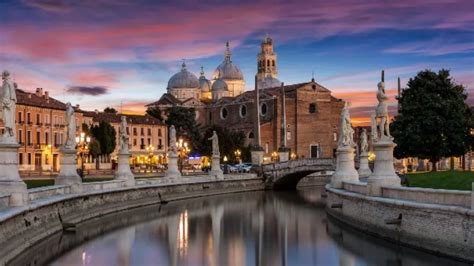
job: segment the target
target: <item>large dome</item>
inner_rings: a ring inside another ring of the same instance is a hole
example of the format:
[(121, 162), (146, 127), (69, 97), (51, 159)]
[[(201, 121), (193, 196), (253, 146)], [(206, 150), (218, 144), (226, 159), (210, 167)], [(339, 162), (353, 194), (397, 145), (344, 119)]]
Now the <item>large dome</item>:
[(212, 86), (212, 90), (213, 92), (222, 91), (228, 91), (228, 88), (226, 83), (222, 79), (219, 79), (215, 80)]
[(183, 62), (181, 71), (173, 75), (169, 80), (168, 85), (168, 89), (179, 88), (198, 88), (199, 86), (199, 82), (197, 77), (186, 69), (186, 66), (184, 62)]
[(224, 60), (216, 69), (213, 74), (213, 78), (214, 80), (218, 79), (237, 80), (243, 80), (243, 75), (240, 69), (237, 65), (233, 64), (231, 60), (231, 52), (229, 46), (229, 42), (227, 42), (226, 45), (226, 50), (224, 56)]
[(266, 76), (263, 80), (258, 81), (257, 86), (260, 89), (265, 89), (269, 88), (280, 87), (281, 86), (281, 82), (277, 79), (270, 76)]
[(201, 91), (202, 92), (210, 92), (211, 90), (211, 82), (205, 77), (203, 68), (201, 65), (201, 70), (200, 74), (201, 74), (199, 78), (199, 88)]

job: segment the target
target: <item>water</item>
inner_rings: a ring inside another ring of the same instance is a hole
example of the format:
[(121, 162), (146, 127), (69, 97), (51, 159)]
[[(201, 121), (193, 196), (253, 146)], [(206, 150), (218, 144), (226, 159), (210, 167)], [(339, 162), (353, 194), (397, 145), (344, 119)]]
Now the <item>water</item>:
[(160, 206), (153, 206), (90, 221), (81, 225), (76, 234), (70, 235), (57, 234), (44, 241), (37, 248), (20, 256), (14, 264), (42, 263), (53, 258), (52, 265), (221, 265), (434, 265), (463, 265), (461, 263), (383, 241), (350, 229), (328, 218), (324, 210), (324, 198), (320, 197), (323, 188), (313, 187), (295, 192), (252, 192), (208, 197), (175, 202)]

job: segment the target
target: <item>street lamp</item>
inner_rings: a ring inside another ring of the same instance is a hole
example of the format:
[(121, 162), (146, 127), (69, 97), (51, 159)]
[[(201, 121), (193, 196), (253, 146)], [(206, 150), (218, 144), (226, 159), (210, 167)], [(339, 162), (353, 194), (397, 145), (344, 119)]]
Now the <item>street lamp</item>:
[(188, 147), (188, 143), (181, 138), (180, 138), (176, 144), (178, 151), (179, 160), (180, 172), (183, 173), (183, 170), (184, 160), (187, 156), (190, 151), (190, 148)]
[(240, 156), (241, 156), (241, 152), (238, 148), (234, 153), (236, 157), (236, 158), (240, 165), (242, 162)]
[(225, 156), (223, 157), (224, 165), (224, 174), (228, 174), (228, 167), (227, 163), (228, 159), (227, 156)]
[(84, 175), (84, 156), (89, 153), (89, 144), (91, 140), (92, 139), (83, 132), (81, 132), (80, 135), (75, 138), (76, 143), (79, 155), (81, 159), (81, 171), (80, 175), (83, 179)]
[(154, 147), (154, 146), (150, 144), (146, 147), (146, 152), (147, 150), (149, 158), (148, 161), (149, 163), (148, 164), (151, 171), (153, 169), (151, 169), (152, 167), (151, 166), (153, 157)]

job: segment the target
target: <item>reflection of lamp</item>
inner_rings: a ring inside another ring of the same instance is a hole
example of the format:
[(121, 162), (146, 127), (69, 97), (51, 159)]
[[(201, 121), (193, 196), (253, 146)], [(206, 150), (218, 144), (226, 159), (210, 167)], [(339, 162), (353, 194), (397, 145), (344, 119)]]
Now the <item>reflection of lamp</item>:
[(368, 153), (368, 160), (371, 162), (375, 160), (376, 156), (374, 152), (370, 151)]
[(275, 150), (273, 153), (272, 151), (271, 157), (272, 161), (278, 161), (278, 154)]

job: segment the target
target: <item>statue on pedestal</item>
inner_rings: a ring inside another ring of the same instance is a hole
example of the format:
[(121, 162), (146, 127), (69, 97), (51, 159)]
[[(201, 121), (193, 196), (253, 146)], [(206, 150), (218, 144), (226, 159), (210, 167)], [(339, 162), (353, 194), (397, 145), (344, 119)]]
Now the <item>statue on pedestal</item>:
[(347, 102), (346, 102), (342, 111), (340, 119), (340, 136), (338, 146), (341, 147), (351, 147), (355, 146), (354, 142), (353, 141), (353, 137), (354, 131), (351, 125), (351, 121)]
[(66, 139), (65, 143), (64, 148), (70, 150), (75, 149), (76, 143), (75, 144), (76, 130), (76, 122), (74, 114), (74, 110), (70, 102), (69, 101), (66, 105)]
[(375, 117), (372, 118), (372, 128), (375, 128), (376, 130), (372, 132), (375, 141), (379, 140), (388, 139), (392, 139), (390, 134), (389, 123), (389, 118), (388, 107), (387, 103), (388, 97), (385, 92), (385, 87), (383, 79), (383, 73), (382, 75), (382, 80), (377, 84), (378, 88), (376, 96), (377, 96), (378, 104), (376, 108)]
[(127, 154), (129, 153), (129, 137), (127, 133), (127, 125), (126, 116), (122, 116), (121, 118), (121, 122), (119, 131), (120, 135), (120, 153)]
[(176, 131), (174, 125), (171, 125), (169, 131), (169, 143), (170, 141), (169, 148), (170, 152), (175, 153), (177, 152), (177, 146), (176, 135)]
[(1, 105), (2, 117), (5, 129), (5, 131), (1, 139), (1, 142), (16, 143), (15, 133), (16, 129), (15, 121), (16, 109), (16, 101), (17, 101), (15, 88), (10, 78), (10, 74), (8, 71), (4, 71), (2, 74), (3, 83), (1, 89), (0, 96), (1, 94)]
[(218, 135), (217, 137), (216, 131), (213, 131), (213, 135), (207, 140), (212, 140), (212, 154), (213, 158), (215, 156), (219, 157), (220, 156), (218, 140)]
[(368, 152), (368, 146), (367, 131), (364, 127), (360, 135), (360, 153), (363, 153)]

